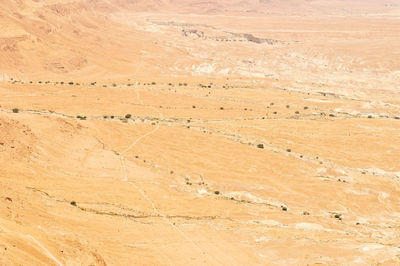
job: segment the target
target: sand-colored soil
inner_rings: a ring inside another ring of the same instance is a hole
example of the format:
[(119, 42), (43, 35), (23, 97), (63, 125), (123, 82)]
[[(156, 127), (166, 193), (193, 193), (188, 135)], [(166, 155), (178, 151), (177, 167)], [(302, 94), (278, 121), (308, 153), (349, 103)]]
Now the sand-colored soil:
[(68, 3), (53, 1), (7, 1), (0, 6), (0, 265), (333, 265), (398, 265), (400, 261), (400, 63), (399, 7), (397, 1), (351, 1), (347, 6), (341, 1), (291, 1), (280, 7), (278, 1), (163, 1), (76, 1)]

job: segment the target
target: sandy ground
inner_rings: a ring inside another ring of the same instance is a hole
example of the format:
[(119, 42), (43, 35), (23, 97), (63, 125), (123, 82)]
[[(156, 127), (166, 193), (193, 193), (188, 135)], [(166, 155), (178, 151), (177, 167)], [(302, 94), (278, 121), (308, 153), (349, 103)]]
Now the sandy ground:
[(312, 6), (285, 14), (288, 7), (276, 8), (277, 1), (271, 1), (260, 7), (255, 1), (242, 2), (243, 7), (259, 9), (243, 13), (243, 8), (223, 1), (212, 8), (187, 0), (161, 11), (148, 11), (156, 2), (140, 2), (133, 6), (127, 1), (82, 1), (60, 4), (56, 1), (20, 1), (0, 4), (0, 129), (0, 265), (265, 265), (398, 265), (400, 261), (400, 120), (399, 9), (395, 2), (370, 1), (361, 12), (357, 0), (344, 12), (325, 1), (315, 1)]

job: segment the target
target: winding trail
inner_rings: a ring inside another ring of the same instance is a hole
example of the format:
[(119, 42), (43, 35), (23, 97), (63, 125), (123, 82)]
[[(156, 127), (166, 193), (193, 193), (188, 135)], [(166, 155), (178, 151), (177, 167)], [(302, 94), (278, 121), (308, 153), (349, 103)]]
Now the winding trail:
[[(212, 256), (208, 254), (196, 243), (187, 235), (172, 222), (168, 218), (168, 217), (159, 210), (153, 200), (147, 195), (145, 191), (138, 186), (135, 182), (130, 182), (128, 177), (127, 168), (124, 155), (129, 151), (142, 140), (147, 137), (153, 134), (159, 130), (160, 126), (161, 125), (157, 124), (156, 128), (155, 128), (143, 135), (134, 140), (128, 147), (118, 154), (120, 160), (123, 177), (122, 181), (127, 182), (133, 186), (143, 197), (146, 201), (150, 203), (154, 212), (158, 215), (175, 230), (186, 240), (193, 245), (196, 249), (200, 250), (201, 254), (206, 255), (216, 264), (223, 264)], [(137, 98), (142, 105), (144, 104), (137, 90), (137, 83), (134, 89), (136, 93)], [(160, 119), (164, 118), (160, 111), (153, 107), (150, 106), (148, 107), (158, 113)]]
[(53, 254), (46, 248), (36, 239), (32, 236), (30, 235), (25, 236), (30, 239), (42, 249), (49, 258), (50, 258), (60, 266), (63, 266), (63, 264), (53, 256)]

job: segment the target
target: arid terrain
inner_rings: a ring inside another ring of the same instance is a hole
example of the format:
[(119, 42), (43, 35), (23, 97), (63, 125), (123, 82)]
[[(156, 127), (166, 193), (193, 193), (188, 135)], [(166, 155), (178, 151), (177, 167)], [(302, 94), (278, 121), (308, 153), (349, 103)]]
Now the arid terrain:
[(153, 0), (8, 0), (0, 3), (0, 265), (347, 265), (400, 265), (400, 2), (393, 0), (313, 0), (249, 0), (245, 1)]

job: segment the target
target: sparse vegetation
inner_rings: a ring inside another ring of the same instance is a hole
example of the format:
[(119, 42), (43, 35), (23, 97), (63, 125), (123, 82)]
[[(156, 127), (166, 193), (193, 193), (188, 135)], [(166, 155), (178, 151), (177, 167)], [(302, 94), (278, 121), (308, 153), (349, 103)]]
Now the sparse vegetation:
[(218, 191), (213, 192), (217, 195), (219, 195), (221, 193)]
[(85, 116), (77, 115), (77, 118), (81, 120), (85, 120), (88, 118)]
[(130, 114), (126, 114), (125, 117), (127, 119), (129, 119), (133, 116)]
[(342, 219), (342, 215), (340, 214), (335, 214), (334, 217), (335, 218), (341, 221)]
[(73, 206), (77, 206), (77, 203), (75, 201), (71, 201), (70, 204)]
[(264, 149), (264, 145), (263, 144), (259, 144), (258, 143), (257, 148), (262, 149)]
[(19, 109), (17, 108), (13, 108), (12, 111), (14, 113), (19, 113)]

